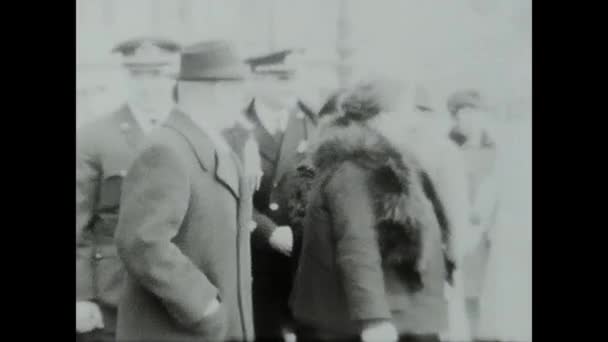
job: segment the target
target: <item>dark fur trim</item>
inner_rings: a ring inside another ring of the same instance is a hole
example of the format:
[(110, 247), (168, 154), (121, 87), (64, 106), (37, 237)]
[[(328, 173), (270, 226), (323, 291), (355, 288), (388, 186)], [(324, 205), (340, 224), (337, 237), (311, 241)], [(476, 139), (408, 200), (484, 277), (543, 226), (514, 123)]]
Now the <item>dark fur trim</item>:
[[(374, 200), (378, 244), (384, 265), (395, 269), (412, 291), (420, 289), (423, 284), (417, 264), (423, 254), (422, 232), (425, 228), (419, 219), (421, 201), (430, 200), (441, 232), (444, 245), (450, 245), (450, 229), (444, 210), (430, 179), (413, 157), (399, 152), (385, 139), (378, 133), (367, 127), (343, 117), (336, 117), (327, 123), (322, 139), (311, 151), (311, 161), (301, 164), (292, 177), (288, 205), (290, 224), (300, 232), (308, 203), (308, 194), (314, 182), (324, 183), (338, 166), (346, 161), (350, 161), (369, 171), (370, 176), (368, 182), (370, 195)], [(452, 282), (452, 274), (456, 266), (453, 260), (444, 253), (448, 281)]]
[(311, 189), (315, 174), (314, 169), (309, 165), (303, 164), (298, 166), (294, 174), (286, 174), (288, 185), (284, 187), (290, 192), (287, 196), (288, 199), (287, 204), (288, 217), (290, 226), (297, 230), (301, 230), (306, 212), (308, 200), (307, 197)]
[[(448, 246), (450, 243), (451, 234), (450, 233), (449, 223), (445, 211), (445, 209), (440, 199), (430, 178), (427, 173), (423, 171), (421, 174), (421, 181), (426, 196), (431, 202), (433, 206), (434, 212), (441, 230), (442, 241), (444, 246)], [(447, 271), (447, 280), (451, 285), (453, 282), (453, 272), (455, 271), (456, 265), (454, 261), (446, 254), (444, 254), (446, 273)]]

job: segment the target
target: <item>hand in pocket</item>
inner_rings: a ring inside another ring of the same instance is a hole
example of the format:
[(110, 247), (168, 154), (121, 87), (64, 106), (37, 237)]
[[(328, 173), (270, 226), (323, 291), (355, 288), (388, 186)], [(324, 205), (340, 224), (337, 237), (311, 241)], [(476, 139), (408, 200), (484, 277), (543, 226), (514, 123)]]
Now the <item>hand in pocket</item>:
[(216, 299), (210, 303), (206, 310), (205, 315), (201, 321), (195, 326), (196, 333), (201, 335), (206, 341), (220, 341), (224, 340), (227, 333), (228, 324), (227, 319), (227, 314), (224, 305)]

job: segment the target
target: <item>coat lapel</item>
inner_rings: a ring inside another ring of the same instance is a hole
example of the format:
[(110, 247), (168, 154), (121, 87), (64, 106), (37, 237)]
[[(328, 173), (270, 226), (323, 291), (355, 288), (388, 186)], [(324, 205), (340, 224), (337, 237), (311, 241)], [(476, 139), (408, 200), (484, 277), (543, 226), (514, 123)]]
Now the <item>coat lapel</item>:
[(290, 115), (284, 137), (280, 148), (280, 152), (275, 173), (273, 179), (273, 184), (276, 184), (287, 171), (299, 160), (305, 155), (310, 135), (315, 128), (316, 122), (314, 114), (309, 110), (299, 100), (297, 110)]
[(259, 146), (261, 156), (266, 159), (270, 162), (274, 164), (276, 161), (279, 145), (275, 139), (266, 129), (262, 123), (255, 108), (255, 100), (252, 101), (246, 111), (246, 115), (248, 120), (254, 125), (254, 133)]
[(174, 110), (167, 121), (167, 122), (163, 125), (176, 131), (185, 138), (194, 152), (203, 170), (213, 172), (216, 180), (229, 190), (235, 198), (239, 199), (239, 173), (232, 157), (228, 154), (218, 153), (212, 141), (203, 130), (198, 127), (196, 123), (192, 120), (184, 113), (178, 110)]
[(223, 153), (216, 153), (216, 166), (217, 164), (215, 175), (218, 181), (221, 183), (232, 193), (234, 197), (238, 199), (240, 191), (239, 186), (239, 179), (238, 164), (235, 158), (231, 154), (227, 152)]

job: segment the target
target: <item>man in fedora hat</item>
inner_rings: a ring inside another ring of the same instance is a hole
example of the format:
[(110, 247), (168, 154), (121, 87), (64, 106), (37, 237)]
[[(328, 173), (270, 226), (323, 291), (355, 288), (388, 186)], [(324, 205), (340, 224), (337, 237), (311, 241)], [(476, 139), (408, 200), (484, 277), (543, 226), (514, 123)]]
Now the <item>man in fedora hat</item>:
[(112, 50), (122, 56), (130, 91), (127, 103), (115, 111), (78, 128), (76, 159), (76, 323), (77, 339), (81, 341), (114, 341), (116, 321), (116, 309), (122, 290), (124, 274), (123, 267), (117, 255), (113, 239), (120, 203), (121, 183), (144, 136), (168, 115), (172, 106), (169, 89), (172, 79), (164, 72), (179, 48), (178, 44), (170, 40), (143, 36), (119, 44)]
[(245, 72), (230, 43), (223, 41), (207, 41), (185, 48), (181, 56), (181, 70), (178, 80), (179, 110), (172, 112), (166, 123), (151, 135), (132, 165), (124, 182), (122, 205), (115, 237), (119, 254), (127, 268), (126, 287), (119, 308), (117, 339), (128, 341), (248, 341), (254, 339), (251, 292), (250, 230), (252, 189), (248, 185), (241, 163), (221, 136), (221, 131), (236, 115), (241, 104), (237, 97), (241, 90)]
[[(252, 250), (253, 274), (254, 278), (253, 287), (254, 318), (256, 337), (266, 339), (281, 339), (290, 334), (290, 315), (287, 302), (290, 291), (294, 259), (298, 257), (294, 253), (300, 231), (295, 231), (290, 217), (288, 201), (289, 185), (288, 175), (303, 158), (308, 148), (309, 139), (315, 129), (317, 120), (316, 113), (299, 98), (296, 88), (298, 67), (288, 61), (289, 57), (300, 52), (296, 50), (284, 50), (274, 53), (247, 59), (253, 75), (252, 83), (254, 96), (244, 112), (244, 118), (248, 124), (249, 132), (255, 139), (260, 150), (254, 152), (260, 160), (263, 173), (259, 186), (253, 197)], [(227, 133), (231, 141), (236, 141), (237, 129)], [(236, 146), (235, 150), (239, 151), (242, 147)]]

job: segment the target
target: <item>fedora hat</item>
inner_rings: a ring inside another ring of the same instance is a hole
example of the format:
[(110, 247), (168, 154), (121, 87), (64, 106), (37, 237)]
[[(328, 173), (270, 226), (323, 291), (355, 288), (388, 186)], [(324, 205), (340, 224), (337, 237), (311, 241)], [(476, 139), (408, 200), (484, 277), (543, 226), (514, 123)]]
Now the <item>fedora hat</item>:
[(238, 56), (233, 45), (227, 41), (217, 40), (197, 43), (186, 48), (182, 51), (180, 63), (180, 71), (178, 80), (187, 81), (207, 81), (230, 80), (244, 80), (247, 74), (247, 69), (244, 64)]

